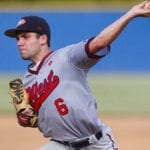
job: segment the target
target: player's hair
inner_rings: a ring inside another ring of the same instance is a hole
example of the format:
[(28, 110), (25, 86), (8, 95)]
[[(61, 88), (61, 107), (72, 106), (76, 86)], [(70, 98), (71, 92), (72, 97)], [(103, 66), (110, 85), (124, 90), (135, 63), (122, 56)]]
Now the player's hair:
[[(47, 44), (49, 48), (50, 46), (50, 40), (46, 34), (45, 34), (47, 37)], [(36, 33), (36, 37), (39, 39), (41, 35), (42, 35), (44, 34)]]

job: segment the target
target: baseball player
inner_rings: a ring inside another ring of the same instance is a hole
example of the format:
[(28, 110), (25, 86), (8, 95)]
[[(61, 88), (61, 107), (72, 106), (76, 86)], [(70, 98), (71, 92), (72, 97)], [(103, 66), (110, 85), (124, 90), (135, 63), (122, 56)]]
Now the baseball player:
[(110, 45), (118, 36), (129, 22), (136, 17), (150, 17), (150, 6), (148, 1), (145, 1), (132, 7), (130, 10), (117, 20), (106, 28), (96, 36), (54, 51), (50, 47), (50, 38), (51, 38), (49, 25), (43, 18), (36, 16), (24, 16), (19, 21), (16, 28), (6, 30), (5, 35), (17, 39), (17, 45), (22, 59), (27, 60), (31, 60), (31, 63), (28, 67), (28, 69), (23, 79), (23, 83), (29, 97), (29, 102), (31, 106), (23, 111), (17, 113), (18, 121), (21, 126), (28, 127), (34, 127), (29, 122), (30, 114), (33, 113), (38, 116), (36, 127), (43, 133), (44, 137), (51, 137), (50, 141), (40, 148), (40, 150), (66, 150), (70, 149), (81, 150), (118, 150), (117, 146), (115, 142), (110, 128), (101, 121), (97, 112), (96, 102), (91, 93), (87, 80), (87, 74), (90, 68), (97, 63), (110, 52)]

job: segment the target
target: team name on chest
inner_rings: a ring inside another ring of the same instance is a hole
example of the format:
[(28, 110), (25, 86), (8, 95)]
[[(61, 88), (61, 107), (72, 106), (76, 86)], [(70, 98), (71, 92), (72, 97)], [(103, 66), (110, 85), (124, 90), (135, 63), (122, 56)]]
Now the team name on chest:
[(59, 83), (59, 78), (56, 74), (55, 76), (53, 70), (51, 70), (46, 78), (44, 78), (42, 82), (40, 82), (36, 81), (32, 86), (27, 87), (27, 89), (26, 90), (29, 95), (29, 99), (30, 103), (33, 107), (35, 110), (35, 111), (39, 112), (38, 111), (41, 105), (46, 99), (53, 91), (58, 85)]

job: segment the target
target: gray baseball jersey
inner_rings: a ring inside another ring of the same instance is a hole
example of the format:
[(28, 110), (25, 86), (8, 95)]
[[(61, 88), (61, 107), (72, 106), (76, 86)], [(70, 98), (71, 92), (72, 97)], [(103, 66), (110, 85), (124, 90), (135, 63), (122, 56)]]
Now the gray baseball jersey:
[(38, 127), (45, 137), (51, 137), (58, 140), (64, 140), (64, 141), (77, 138), (81, 138), (92, 134), (100, 130), (102, 122), (98, 118), (96, 102), (91, 93), (87, 80), (87, 74), (90, 68), (98, 62), (104, 56), (109, 53), (110, 48), (108, 47), (102, 49), (95, 55), (91, 55), (88, 50), (88, 44), (90, 40), (86, 40), (63, 48), (52, 52), (47, 55), (35, 66), (30, 65), (26, 74), (23, 81), (27, 91), (29, 95), (30, 103), (38, 114)]

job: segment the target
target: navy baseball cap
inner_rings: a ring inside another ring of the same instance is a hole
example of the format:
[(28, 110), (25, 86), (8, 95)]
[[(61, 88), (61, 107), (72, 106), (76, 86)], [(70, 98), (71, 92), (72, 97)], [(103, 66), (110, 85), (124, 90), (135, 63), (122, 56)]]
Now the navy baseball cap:
[(22, 17), (19, 21), (16, 28), (6, 30), (4, 33), (6, 36), (10, 37), (15, 38), (17, 37), (17, 33), (20, 31), (31, 32), (33, 32), (41, 34), (46, 34), (48, 38), (48, 44), (50, 40), (50, 28), (48, 24), (45, 19), (42, 18), (37, 16), (24, 16), (26, 17)]

